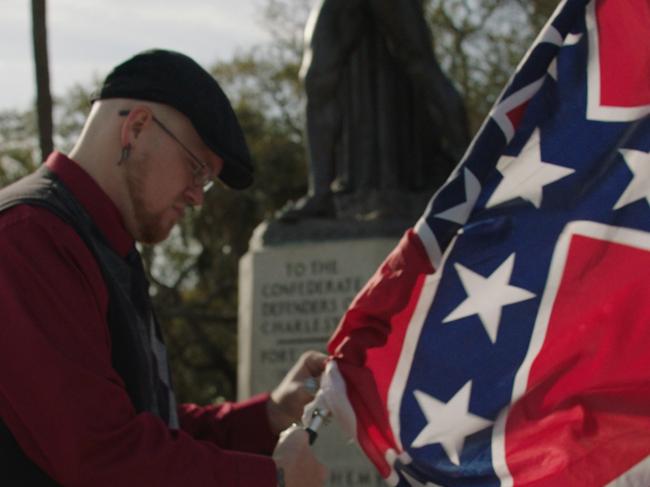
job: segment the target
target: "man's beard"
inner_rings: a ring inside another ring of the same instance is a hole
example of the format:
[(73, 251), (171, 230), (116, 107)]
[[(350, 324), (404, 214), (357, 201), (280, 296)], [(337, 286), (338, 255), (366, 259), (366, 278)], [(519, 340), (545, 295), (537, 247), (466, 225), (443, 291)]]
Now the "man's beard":
[(171, 226), (167, 227), (162, 225), (163, 219), (163, 212), (157, 213), (153, 213), (146, 210), (146, 203), (143, 196), (144, 190), (144, 181), (147, 177), (147, 170), (144, 166), (148, 163), (144, 161), (132, 161), (131, 165), (128, 169), (126, 180), (128, 193), (131, 200), (135, 225), (136, 225), (134, 238), (139, 241), (146, 244), (153, 244), (158, 243), (166, 239), (171, 230)]

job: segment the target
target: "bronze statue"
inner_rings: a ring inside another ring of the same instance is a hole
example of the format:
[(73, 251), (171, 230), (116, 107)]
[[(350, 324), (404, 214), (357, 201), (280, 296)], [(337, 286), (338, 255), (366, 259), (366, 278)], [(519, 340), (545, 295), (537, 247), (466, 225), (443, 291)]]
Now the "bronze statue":
[(307, 96), (307, 132), (310, 173), (308, 194), (283, 213), (280, 218), (284, 220), (312, 217), (335, 217), (334, 195), (352, 192), (383, 191), (414, 192), (434, 189), (442, 183), (461, 156), (469, 139), (463, 102), (457, 91), (442, 72), (434, 56), (431, 35), (424, 19), (421, 0), (322, 0), (312, 12), (306, 28), (306, 45), (301, 73)]

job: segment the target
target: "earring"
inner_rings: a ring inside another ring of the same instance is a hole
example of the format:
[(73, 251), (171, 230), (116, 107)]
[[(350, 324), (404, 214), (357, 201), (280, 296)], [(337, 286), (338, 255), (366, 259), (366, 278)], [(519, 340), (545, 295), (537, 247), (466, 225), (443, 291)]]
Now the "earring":
[(122, 148), (121, 155), (120, 159), (117, 164), (120, 165), (128, 159), (130, 155), (131, 148), (131, 144), (129, 143)]

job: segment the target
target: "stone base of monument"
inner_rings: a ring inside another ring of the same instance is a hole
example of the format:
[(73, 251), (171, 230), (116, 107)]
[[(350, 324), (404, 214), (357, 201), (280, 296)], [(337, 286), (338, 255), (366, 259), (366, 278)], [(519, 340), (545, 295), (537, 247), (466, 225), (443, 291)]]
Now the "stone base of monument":
[[(322, 230), (328, 222), (310, 221), (295, 224), (265, 223), (255, 233), (249, 251), (240, 262), (239, 281), (239, 331), (238, 395), (242, 399), (275, 387), (305, 350), (325, 351), (326, 344), (351, 301), (399, 240), (399, 236), (408, 225), (403, 221), (393, 226), (393, 236), (359, 238), (359, 227), (351, 229), (350, 238), (341, 233), (341, 221), (337, 224), (338, 232), (331, 240), (324, 235), (316, 241), (300, 238), (308, 234), (310, 226)], [(328, 487), (385, 486), (384, 482), (356, 444), (345, 438), (337, 425), (333, 422), (321, 428), (318, 439), (314, 447), (317, 455), (330, 471)], [(292, 234), (290, 241), (279, 237)]]

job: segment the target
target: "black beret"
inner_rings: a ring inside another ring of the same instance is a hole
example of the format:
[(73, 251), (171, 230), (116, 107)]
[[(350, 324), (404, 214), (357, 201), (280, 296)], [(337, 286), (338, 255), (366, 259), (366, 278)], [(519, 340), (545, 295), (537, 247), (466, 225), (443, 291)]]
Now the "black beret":
[(187, 116), (207, 146), (224, 161), (224, 166), (219, 176), (224, 183), (235, 189), (244, 189), (253, 183), (253, 167), (250, 154), (241, 128), (229, 101), (215, 79), (206, 71), (188, 56), (173, 51), (154, 49), (140, 53), (114, 68), (92, 100), (119, 98), (137, 99), (161, 103), (172, 107)]

